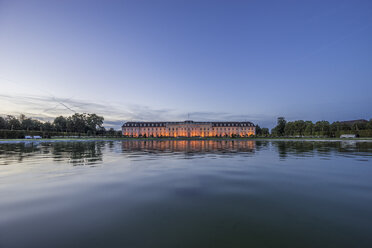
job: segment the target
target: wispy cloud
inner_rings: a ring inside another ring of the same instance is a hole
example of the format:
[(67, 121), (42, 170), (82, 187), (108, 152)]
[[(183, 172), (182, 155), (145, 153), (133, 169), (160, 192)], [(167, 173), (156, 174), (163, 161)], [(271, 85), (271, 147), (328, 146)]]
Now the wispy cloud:
[(51, 120), (60, 115), (66, 116), (71, 115), (76, 112), (81, 113), (95, 113), (105, 117), (104, 126), (118, 128), (126, 121), (171, 121), (184, 120), (188, 118), (195, 120), (206, 121), (217, 121), (221, 120), (242, 121), (247, 120), (255, 123), (259, 122), (261, 123), (271, 118), (267, 116), (247, 115), (236, 115), (229, 113), (205, 111), (184, 113), (172, 108), (156, 108), (135, 104), (128, 104), (122, 105), (118, 103), (106, 102), (94, 102), (86, 100), (67, 98), (54, 97), (50, 96), (20, 95), (8, 95), (0, 94), (0, 114), (4, 115), (9, 114), (15, 115), (24, 114), (29, 117), (35, 118), (46, 121)]
[(168, 120), (170, 120), (177, 116), (176, 112), (171, 109), (157, 109), (145, 106), (131, 104), (121, 105), (117, 103), (100, 102), (100, 103), (85, 100), (68, 98), (63, 98), (48, 96), (22, 95), (8, 95), (0, 94), (0, 114), (5, 115), (10, 114), (15, 115), (24, 114), (27, 116), (46, 121), (51, 120), (60, 115), (67, 116), (77, 112), (80, 113), (95, 113), (105, 117), (105, 126), (119, 128), (124, 121)]

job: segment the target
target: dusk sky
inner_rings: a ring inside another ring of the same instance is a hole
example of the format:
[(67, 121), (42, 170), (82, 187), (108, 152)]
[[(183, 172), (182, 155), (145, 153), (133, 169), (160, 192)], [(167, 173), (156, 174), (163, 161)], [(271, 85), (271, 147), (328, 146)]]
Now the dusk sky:
[(0, 0), (0, 114), (24, 114), (46, 120), (62, 114), (66, 116), (78, 112), (89, 112), (103, 115), (107, 121), (105, 125), (118, 127), (128, 120), (182, 121), (189, 118), (195, 120), (224, 120), (251, 121), (262, 126), (272, 128), (278, 116), (284, 116), (288, 120), (334, 120), (372, 119), (372, 0), (328, 1), (177, 1), (74, 1)]

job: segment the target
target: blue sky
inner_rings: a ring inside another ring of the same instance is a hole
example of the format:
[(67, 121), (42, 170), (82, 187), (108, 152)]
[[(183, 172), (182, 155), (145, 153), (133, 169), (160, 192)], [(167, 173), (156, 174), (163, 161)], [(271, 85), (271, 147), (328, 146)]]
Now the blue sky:
[(107, 125), (116, 125), (127, 120), (185, 120), (189, 112), (192, 120), (250, 120), (262, 126), (273, 127), (278, 116), (284, 116), (289, 120), (346, 120), (372, 117), (372, 1), (181, 1), (177, 0), (169, 1), (36, 1), (0, 0), (0, 114), (21, 113), (46, 120), (60, 114), (69, 115), (75, 112), (94, 112), (106, 117)]

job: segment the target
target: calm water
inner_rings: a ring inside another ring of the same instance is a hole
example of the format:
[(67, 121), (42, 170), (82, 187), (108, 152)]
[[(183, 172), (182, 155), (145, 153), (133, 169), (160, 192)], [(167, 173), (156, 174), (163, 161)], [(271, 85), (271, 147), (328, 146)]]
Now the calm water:
[(294, 141), (290, 142), (226, 141), (126, 141), (118, 142), (0, 143), (0, 247), (201, 247), (372, 247), (372, 142), (328, 142)]

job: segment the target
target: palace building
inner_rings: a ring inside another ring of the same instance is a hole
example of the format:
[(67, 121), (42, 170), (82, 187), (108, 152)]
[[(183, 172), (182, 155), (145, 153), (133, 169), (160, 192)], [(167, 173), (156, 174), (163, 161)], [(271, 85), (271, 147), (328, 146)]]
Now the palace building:
[(250, 122), (195, 122), (191, 120), (187, 120), (183, 122), (127, 122), (123, 124), (122, 129), (123, 135), (129, 137), (247, 137), (255, 134), (255, 125)]

